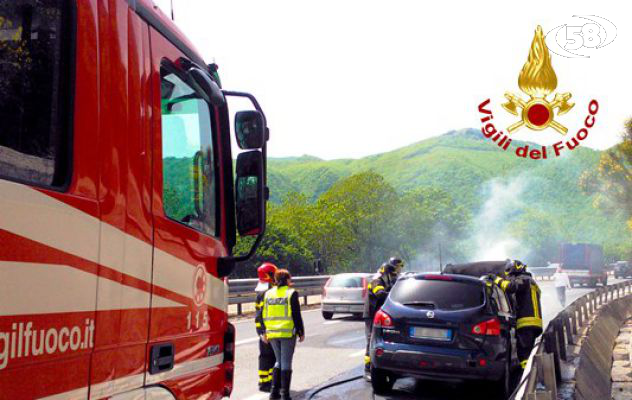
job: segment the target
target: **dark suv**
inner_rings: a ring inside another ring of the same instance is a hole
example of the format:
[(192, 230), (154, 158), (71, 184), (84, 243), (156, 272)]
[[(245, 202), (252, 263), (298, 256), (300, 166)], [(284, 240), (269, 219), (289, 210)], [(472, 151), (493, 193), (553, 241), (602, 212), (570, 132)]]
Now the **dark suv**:
[(614, 274), (615, 278), (627, 278), (628, 276), (632, 276), (632, 264), (626, 261), (617, 261), (614, 265)]
[(515, 335), (515, 318), (507, 297), (492, 281), (463, 275), (431, 274), (412, 274), (399, 279), (381, 310), (376, 314), (370, 348), (371, 362), (371, 379), (374, 391), (379, 394), (390, 391), (396, 379), (404, 376), (451, 381), (480, 380), (489, 382), (490, 388), (500, 397), (505, 398), (510, 392), (510, 372), (517, 362), (513, 344)]

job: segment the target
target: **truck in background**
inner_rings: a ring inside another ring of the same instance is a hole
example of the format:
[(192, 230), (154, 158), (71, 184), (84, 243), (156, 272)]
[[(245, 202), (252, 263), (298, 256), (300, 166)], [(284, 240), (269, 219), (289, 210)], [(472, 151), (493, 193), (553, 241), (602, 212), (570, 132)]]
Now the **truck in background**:
[[(222, 91), (215, 65), (207, 65), (185, 36), (150, 0), (4, 0), (0, 9), (0, 276), (0, 399), (219, 399), (232, 394), (235, 330), (227, 318), (227, 279), (237, 262), (252, 256), (265, 230), (267, 123), (257, 101), (247, 93)], [(226, 99), (232, 96), (250, 99), (252, 109), (234, 114), (236, 140), (240, 150), (234, 172), (231, 148), (231, 119)], [(237, 234), (256, 237), (248, 254), (236, 256), (232, 254)]]
[(602, 246), (593, 244), (579, 243), (575, 244), (569, 243), (565, 243), (561, 245), (560, 254), (560, 263), (564, 271), (569, 275), (571, 286), (586, 284), (590, 287), (596, 287), (598, 282), (605, 286), (607, 282), (608, 277), (604, 259)]

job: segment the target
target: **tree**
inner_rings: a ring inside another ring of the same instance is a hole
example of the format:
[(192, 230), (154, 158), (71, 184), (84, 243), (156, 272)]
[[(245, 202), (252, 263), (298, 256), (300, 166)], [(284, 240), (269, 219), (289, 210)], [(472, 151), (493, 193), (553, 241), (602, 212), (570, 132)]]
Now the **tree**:
[(622, 137), (622, 142), (602, 154), (597, 170), (586, 173), (581, 177), (581, 186), (587, 194), (596, 194), (594, 205), (612, 214), (622, 213), (627, 222), (630, 238), (627, 242), (628, 246), (622, 250), (628, 253), (627, 257), (632, 257), (632, 118), (625, 122), (625, 127)]
[(509, 229), (509, 233), (514, 237), (520, 241), (521, 253), (525, 255), (524, 261), (531, 266), (546, 266), (548, 261), (552, 262), (557, 260), (559, 256), (559, 246), (562, 241), (562, 237), (567, 235), (562, 235), (562, 227), (559, 226), (559, 221), (546, 212), (531, 208), (527, 208), (516, 221), (512, 222)]
[[(288, 269), (292, 274), (299, 275), (311, 274), (309, 267), (314, 258), (313, 254), (300, 229), (296, 229), (297, 225), (290, 220), (284, 220), (289, 214), (293, 219), (295, 215), (286, 202), (285, 206), (268, 205), (268, 221), (264, 237), (254, 257), (243, 263), (236, 271), (235, 275), (239, 277), (251, 277), (256, 276), (256, 269), (261, 263), (266, 261), (274, 263), (281, 268)], [(253, 244), (254, 238), (239, 237), (233, 253), (238, 254), (245, 254)]]
[(459, 258), (460, 247), (456, 244), (462, 237), (470, 223), (471, 215), (463, 206), (457, 204), (452, 196), (445, 190), (433, 187), (424, 187), (405, 193), (399, 200), (393, 216), (393, 230), (392, 235), (398, 246), (399, 253), (412, 264), (414, 269), (437, 269), (439, 265), (439, 247), (441, 247), (441, 252), (449, 259)]
[(340, 265), (331, 267), (342, 270), (373, 270), (383, 262), (391, 254), (395, 253), (398, 247), (389, 236), (389, 230), (392, 223), (393, 208), (397, 203), (397, 196), (393, 187), (386, 182), (382, 176), (370, 171), (353, 175), (339, 181), (320, 197), (317, 203), (318, 216), (327, 218), (328, 223), (333, 224), (335, 231), (326, 226), (320, 226), (323, 231), (333, 236), (320, 238), (326, 246), (320, 246), (324, 253), (324, 258), (331, 258), (329, 252), (334, 251)]

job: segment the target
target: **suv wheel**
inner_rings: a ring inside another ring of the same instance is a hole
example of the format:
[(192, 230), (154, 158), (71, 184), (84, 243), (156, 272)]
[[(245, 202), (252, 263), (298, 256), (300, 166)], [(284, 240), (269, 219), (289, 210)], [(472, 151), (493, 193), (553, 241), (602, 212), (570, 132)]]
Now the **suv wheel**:
[(386, 371), (376, 368), (371, 368), (371, 382), (373, 390), (376, 394), (386, 394), (391, 391), (396, 380), (394, 376)]
[(332, 319), (333, 315), (333, 312), (328, 312), (324, 311), (323, 310), (322, 315), (325, 320), (329, 320)]

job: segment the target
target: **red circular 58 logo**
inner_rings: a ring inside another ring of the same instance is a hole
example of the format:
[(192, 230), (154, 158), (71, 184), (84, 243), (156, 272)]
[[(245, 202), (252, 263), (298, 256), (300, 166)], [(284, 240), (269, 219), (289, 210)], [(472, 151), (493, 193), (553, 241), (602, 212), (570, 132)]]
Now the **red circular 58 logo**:
[(193, 300), (196, 306), (201, 306), (205, 303), (206, 285), (206, 279), (207, 279), (205, 270), (202, 265), (198, 265), (195, 271), (193, 279)]

